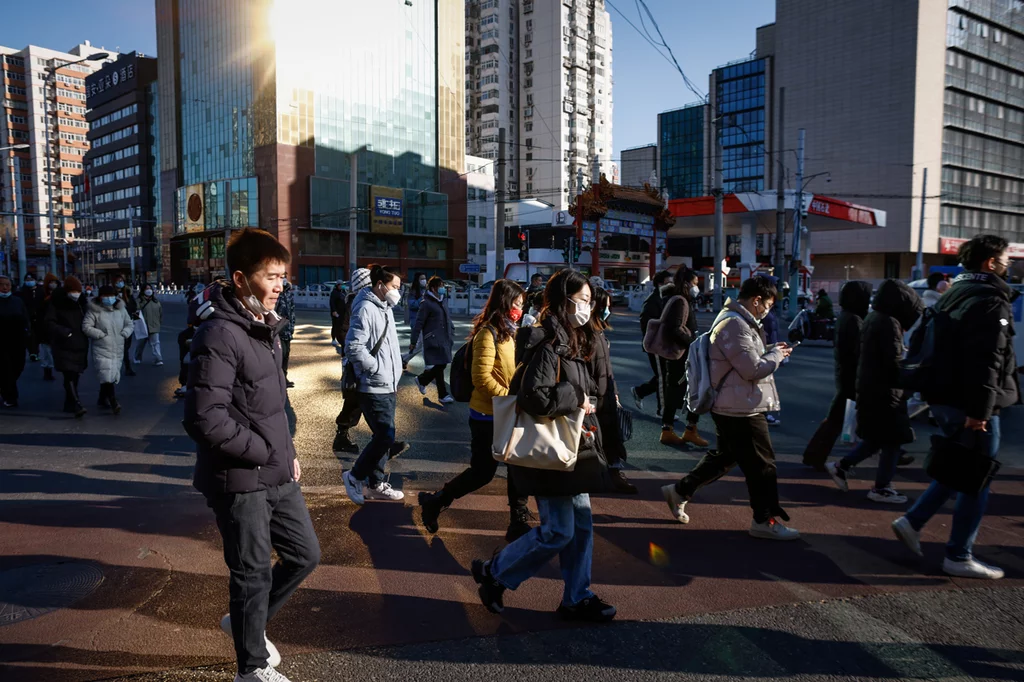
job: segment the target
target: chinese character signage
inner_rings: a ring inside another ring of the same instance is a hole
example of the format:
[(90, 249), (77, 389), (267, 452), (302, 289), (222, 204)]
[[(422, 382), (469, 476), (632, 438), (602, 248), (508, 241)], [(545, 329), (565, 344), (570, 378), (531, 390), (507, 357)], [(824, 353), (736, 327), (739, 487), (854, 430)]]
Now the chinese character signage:
[(122, 66), (110, 65), (105, 66), (99, 71), (86, 77), (87, 97), (94, 97), (116, 87), (125, 85), (136, 77), (136, 64), (132, 62)]
[(379, 186), (371, 186), (371, 203), (372, 207), (371, 222), (371, 231), (376, 233), (397, 234), (403, 234), (403, 189)]

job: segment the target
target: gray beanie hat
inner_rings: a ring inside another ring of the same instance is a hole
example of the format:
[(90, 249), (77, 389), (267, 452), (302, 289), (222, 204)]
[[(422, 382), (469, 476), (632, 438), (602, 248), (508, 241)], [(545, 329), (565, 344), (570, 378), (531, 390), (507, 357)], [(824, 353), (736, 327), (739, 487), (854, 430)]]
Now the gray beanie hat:
[(350, 279), (350, 291), (357, 292), (370, 285), (371, 279), (371, 274), (369, 270), (365, 268), (358, 268), (353, 273)]

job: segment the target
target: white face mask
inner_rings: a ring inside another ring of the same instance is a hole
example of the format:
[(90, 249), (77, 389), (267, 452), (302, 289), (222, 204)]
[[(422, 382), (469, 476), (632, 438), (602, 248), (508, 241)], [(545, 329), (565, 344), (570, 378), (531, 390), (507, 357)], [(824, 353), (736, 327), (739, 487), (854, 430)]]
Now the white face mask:
[(144, 292), (144, 293), (147, 297), (151, 297), (153, 294), (153, 290), (151, 289), (146, 289)]
[(588, 323), (591, 313), (590, 305), (573, 299), (572, 301), (575, 305), (575, 313), (571, 316), (570, 321), (575, 328), (581, 327)]
[(418, 282), (420, 287), (426, 287), (427, 284), (427, 280), (425, 279), (419, 279)]
[(245, 281), (246, 287), (250, 293), (242, 298), (242, 300), (246, 307), (253, 313), (261, 316), (269, 314), (271, 310), (265, 307), (261, 301), (252, 293), (251, 286), (247, 278)]
[(700, 290), (699, 287), (694, 285), (695, 286), (691, 286), (690, 291), (691, 297), (695, 298), (700, 294)]
[(401, 299), (401, 293), (396, 289), (388, 289), (385, 295), (385, 300), (388, 306), (393, 307), (397, 305)]
[(81, 295), (81, 292), (69, 292), (68, 294), (68, 298), (73, 301), (78, 301)]

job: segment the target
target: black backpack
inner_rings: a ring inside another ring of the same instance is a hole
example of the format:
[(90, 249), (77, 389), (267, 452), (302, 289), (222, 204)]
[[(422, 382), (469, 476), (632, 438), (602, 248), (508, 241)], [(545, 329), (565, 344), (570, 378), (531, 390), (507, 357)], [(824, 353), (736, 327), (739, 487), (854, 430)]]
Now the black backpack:
[[(474, 388), (472, 377), (472, 348), (473, 338), (461, 346), (455, 354), (452, 361), (449, 379), (450, 393), (456, 402), (469, 402)], [(484, 327), (491, 333), (497, 347), (497, 334), (491, 326)]]
[(944, 390), (946, 378), (945, 374), (952, 365), (952, 346), (954, 337), (953, 320), (948, 312), (934, 307), (925, 309), (919, 325), (911, 336), (906, 357), (901, 363), (901, 387), (925, 395), (938, 393)]

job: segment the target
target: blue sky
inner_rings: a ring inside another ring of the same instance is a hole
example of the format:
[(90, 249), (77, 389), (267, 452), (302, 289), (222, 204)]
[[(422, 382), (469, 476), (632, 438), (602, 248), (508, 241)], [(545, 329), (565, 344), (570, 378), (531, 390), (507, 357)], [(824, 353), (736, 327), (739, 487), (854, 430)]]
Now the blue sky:
[[(0, 45), (20, 49), (29, 44), (65, 50), (87, 39), (95, 45), (126, 52), (135, 50), (151, 55), (156, 54), (153, 0), (49, 0), (42, 4), (15, 0), (5, 4), (0, 30)], [(613, 141), (615, 158), (622, 149), (655, 142), (657, 113), (696, 101), (696, 97), (686, 88), (679, 74), (615, 9), (620, 10), (642, 31), (636, 0), (608, 0), (613, 30), (613, 58), (614, 100)], [(774, 0), (646, 0), (666, 40), (688, 77), (704, 93), (707, 89), (708, 73), (716, 66), (748, 55), (755, 47), (755, 27), (774, 21)], [(649, 21), (646, 28), (657, 37)]]

